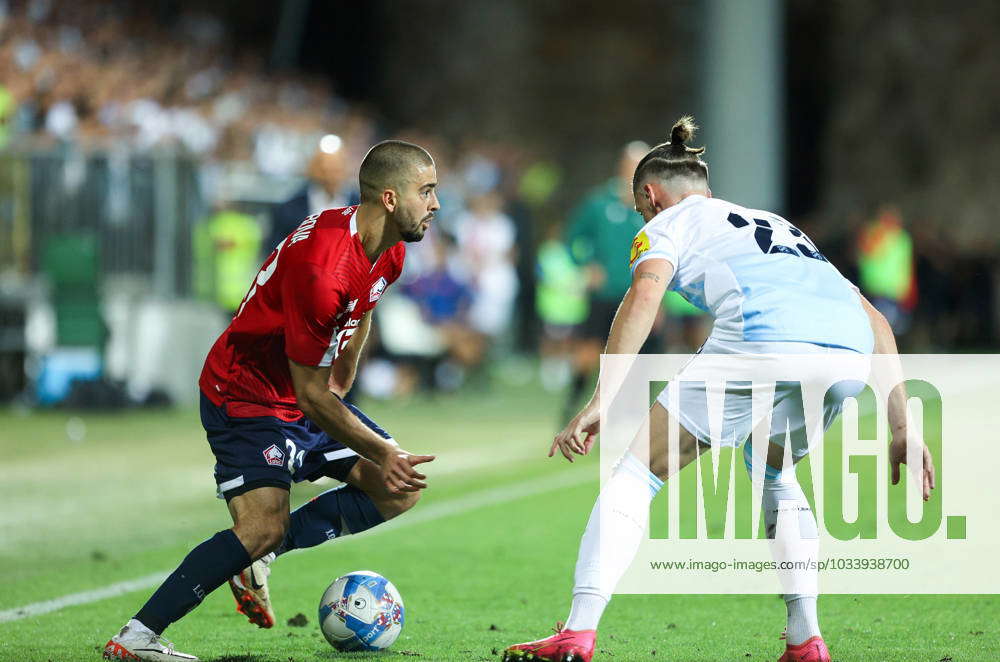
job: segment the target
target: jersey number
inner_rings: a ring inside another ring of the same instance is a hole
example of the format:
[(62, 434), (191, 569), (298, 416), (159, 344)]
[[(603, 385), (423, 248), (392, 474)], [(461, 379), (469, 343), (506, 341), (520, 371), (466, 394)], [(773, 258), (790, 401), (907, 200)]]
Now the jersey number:
[(257, 288), (263, 286), (273, 275), (277, 267), (279, 255), (282, 249), (287, 240), (287, 237), (277, 245), (274, 259), (258, 273), (251, 288), (241, 304), (239, 309), (234, 317), (239, 316), (247, 303), (255, 295)]
[[(817, 249), (808, 237), (793, 225), (782, 219), (767, 220), (754, 218), (753, 221), (756, 226), (754, 232), (754, 237), (763, 254), (787, 254), (797, 256), (802, 256), (826, 262), (827, 260)], [(793, 238), (791, 246), (774, 240), (774, 227), (772, 223), (784, 227)], [(736, 228), (742, 228), (751, 224), (737, 213), (730, 213), (727, 218), (728, 222)]]

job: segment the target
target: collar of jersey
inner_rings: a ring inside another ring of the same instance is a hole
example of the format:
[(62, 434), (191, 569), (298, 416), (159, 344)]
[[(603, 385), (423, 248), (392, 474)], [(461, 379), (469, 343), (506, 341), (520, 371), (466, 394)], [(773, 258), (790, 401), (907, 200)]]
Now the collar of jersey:
[(652, 219), (651, 219), (650, 223), (657, 220), (667, 220), (670, 216), (684, 208), (690, 201), (692, 202), (696, 199), (705, 200), (707, 197), (699, 194), (694, 194), (685, 198), (679, 202), (663, 210)]
[(364, 247), (358, 234), (356, 218), (357, 214), (357, 210), (350, 216), (349, 227), (352, 238), (356, 238), (362, 254), (369, 263), (370, 265), (370, 273), (374, 272), (375, 268), (379, 263), (383, 255), (388, 252), (388, 250), (384, 251), (373, 261), (370, 260), (364, 250)]

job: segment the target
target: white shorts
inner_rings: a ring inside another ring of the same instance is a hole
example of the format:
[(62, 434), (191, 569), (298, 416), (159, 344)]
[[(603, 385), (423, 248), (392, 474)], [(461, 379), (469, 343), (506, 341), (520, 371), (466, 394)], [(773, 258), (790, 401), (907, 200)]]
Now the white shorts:
[(824, 432), (840, 412), (844, 399), (859, 394), (870, 372), (870, 356), (846, 349), (795, 342), (735, 342), (710, 338), (658, 396), (657, 401), (701, 443), (737, 447), (749, 438), (755, 426), (770, 419), (768, 440), (783, 447), (789, 439), (793, 456), (797, 459), (807, 454), (811, 445), (819, 442)]

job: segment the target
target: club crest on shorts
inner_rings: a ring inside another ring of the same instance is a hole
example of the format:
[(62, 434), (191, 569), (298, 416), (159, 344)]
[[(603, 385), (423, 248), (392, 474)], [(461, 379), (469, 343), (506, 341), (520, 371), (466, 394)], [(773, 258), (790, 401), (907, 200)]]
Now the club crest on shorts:
[(378, 300), (388, 285), (387, 279), (384, 277), (380, 277), (373, 285), (370, 291), (370, 302), (374, 302)]
[(282, 466), (284, 459), (284, 453), (277, 445), (273, 444), (263, 451), (263, 456), (268, 464), (274, 466)]

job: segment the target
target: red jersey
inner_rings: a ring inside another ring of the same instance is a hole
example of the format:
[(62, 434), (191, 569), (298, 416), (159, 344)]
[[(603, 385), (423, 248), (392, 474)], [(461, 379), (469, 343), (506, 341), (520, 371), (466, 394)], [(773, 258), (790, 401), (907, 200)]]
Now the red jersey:
[(274, 416), (290, 421), (301, 417), (287, 360), (310, 366), (330, 366), (356, 331), (363, 314), (373, 308), (388, 286), (398, 278), (403, 266), (406, 246), (400, 241), (370, 263), (357, 233), (355, 207), (329, 209), (307, 218), (271, 252), (232, 321), (209, 352), (199, 382), (202, 392), (215, 404), (234, 417)]

